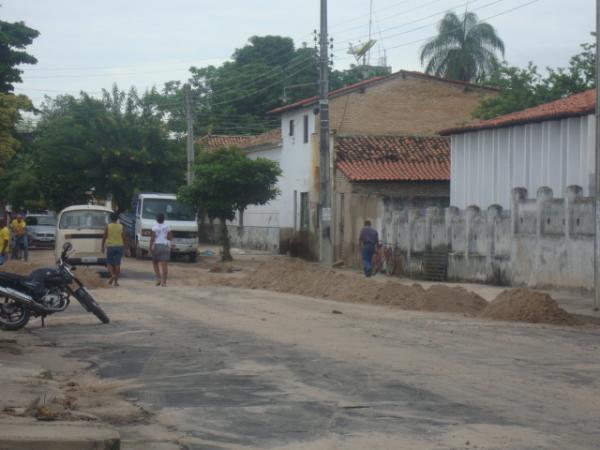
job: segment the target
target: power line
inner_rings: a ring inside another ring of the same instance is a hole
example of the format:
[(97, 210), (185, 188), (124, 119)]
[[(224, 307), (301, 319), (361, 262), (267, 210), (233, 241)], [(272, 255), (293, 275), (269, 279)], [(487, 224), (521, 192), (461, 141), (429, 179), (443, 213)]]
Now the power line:
[[(383, 34), (388, 31), (404, 27), (411, 24), (420, 22), (438, 15), (446, 14), (448, 12), (466, 5), (468, 3), (466, 2), (456, 6), (413, 20), (396, 26), (390, 27), (381, 31), (383, 38), (387, 39), (399, 36), (416, 31), (438, 24), (438, 22), (427, 24), (395, 34), (387, 35)], [(478, 11), (498, 3), (500, 3), (507, 0), (495, 0), (491, 2), (483, 5), (478, 8), (473, 8), (472, 11)], [(348, 39), (336, 42), (339, 44), (354, 41), (366, 37), (366, 34), (352, 39)], [(471, 0), (472, 3), (480, 0)]]
[[(382, 19), (378, 18), (377, 21), (379, 22), (386, 21), (391, 19), (414, 11), (431, 5), (439, 2), (443, 0), (433, 0), (427, 3), (424, 3), (416, 7), (406, 10), (400, 12), (389, 16), (384, 16)], [(364, 28), (366, 24), (361, 24), (356, 26), (350, 27), (336, 32), (335, 34), (338, 35), (346, 33), (347, 31), (351, 31), (357, 29)]]
[[(212, 92), (212, 97), (221, 97), (231, 92), (258, 85), (259, 80), (265, 79), (266, 80), (274, 77), (289, 69), (294, 68), (311, 59), (313, 55), (307, 55), (306, 57), (293, 60), (286, 66), (276, 68), (244, 82), (240, 85)], [(237, 99), (214, 103), (212, 106), (216, 106), (234, 102), (240, 99), (246, 98), (288, 79), (303, 72), (299, 71), (292, 75), (262, 88), (258, 91), (251, 92)], [(384, 37), (394, 37), (410, 33), (437, 24), (436, 22)], [(507, 10), (497, 14), (493, 15), (486, 19), (493, 18), (524, 7), (536, 2), (540, 0), (535, 0)], [(406, 23), (386, 29), (387, 31), (394, 29), (432, 17), (440, 12)], [(181, 106), (182, 100), (171, 103), (156, 103), (157, 107)], [(389, 50), (405, 46), (428, 39), (424, 38), (390, 47)], [(506, 0), (495, 0), (474, 10), (479, 10), (501, 2)], [(333, 58), (336, 60), (343, 60), (350, 57), (340, 57)], [(454, 7), (454, 9), (465, 4), (464, 4)], [(474, 2), (479, 0), (470, 0)]]
[[(541, 1), (539, 0), (532, 0), (525, 3), (508, 9), (496, 14), (481, 19), (481, 21), (485, 21), (504, 15), (509, 13), (523, 8), (532, 4)], [(387, 48), (387, 50), (391, 50), (421, 42), (431, 39), (431, 37), (424, 38), (408, 42)], [(457, 28), (457, 30), (461, 28)]]

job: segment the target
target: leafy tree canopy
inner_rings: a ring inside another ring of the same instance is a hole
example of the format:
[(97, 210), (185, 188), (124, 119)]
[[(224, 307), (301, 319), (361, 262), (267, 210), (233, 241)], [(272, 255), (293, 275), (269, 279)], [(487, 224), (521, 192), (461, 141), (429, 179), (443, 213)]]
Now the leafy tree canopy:
[(34, 148), (35, 171), (48, 205), (58, 209), (70, 204), (85, 202), (87, 197), (86, 192), (94, 187), (97, 195), (105, 198), (111, 193), (120, 210), (126, 208), (135, 190), (158, 190), (175, 191), (182, 182), (185, 168), (183, 144), (170, 138), (169, 132), (160, 117), (132, 90), (127, 93), (121, 91), (115, 86), (111, 92), (105, 91), (102, 100), (94, 99), (83, 93), (77, 98), (68, 95), (60, 96), (44, 105), (41, 119), (33, 142)]
[(31, 110), (32, 106), (30, 100), (25, 96), (6, 93), (0, 93), (0, 174), (1, 174), (5, 163), (13, 156), (20, 145), (15, 126), (19, 119), (21, 110)]
[(526, 68), (521, 68), (510, 66), (505, 62), (501, 65), (488, 77), (484, 80), (485, 84), (499, 87), (501, 90), (498, 96), (485, 99), (474, 112), (474, 117), (488, 119), (538, 105), (590, 89), (595, 87), (595, 44), (581, 44), (582, 51), (571, 58), (567, 68), (547, 68), (547, 74), (544, 76), (539, 73), (537, 68), (531, 61)]
[(420, 57), (426, 73), (451, 79), (466, 81), (479, 81), (494, 71), (497, 65), (497, 54), (504, 54), (504, 44), (490, 24), (480, 21), (475, 13), (467, 12), (461, 18), (453, 12), (448, 12), (438, 25), (438, 35), (427, 41), (422, 48)]
[(28, 27), (22, 22), (11, 23), (0, 20), (0, 92), (6, 93), (14, 90), (13, 83), (20, 83), (22, 71), (16, 67), (21, 64), (37, 64), (37, 59), (23, 50), (32, 43), (35, 38), (39, 36), (38, 31)]
[(240, 150), (236, 148), (222, 148), (212, 152), (201, 152), (195, 165), (195, 179), (192, 185), (181, 188), (179, 192), (180, 199), (212, 219), (219, 219), (221, 223), (221, 240), (223, 247), (222, 256), (223, 260), (231, 260), (229, 249), (229, 238), (226, 225), (226, 220), (233, 220), (237, 211), (243, 212), (248, 206), (253, 204), (262, 205), (275, 198), (279, 192), (276, 186), (278, 178), (281, 174), (281, 170), (276, 162), (264, 158), (250, 159)]
[[(286, 101), (291, 102), (318, 94), (318, 67), (316, 50), (304, 44), (296, 48), (291, 38), (278, 36), (252, 36), (244, 47), (235, 50), (231, 59), (220, 66), (192, 67), (190, 81), (194, 98), (195, 112), (195, 134), (200, 135), (209, 133), (218, 134), (255, 134), (277, 127), (279, 123), (276, 117), (266, 118), (266, 112), (282, 104), (284, 99), (284, 87)], [(161, 92), (153, 90), (147, 95), (165, 115), (171, 129), (182, 133), (186, 131), (183, 85), (177, 81), (167, 82)], [(387, 69), (374, 67), (366, 68), (358, 67), (343, 71), (331, 71), (330, 88), (335, 89), (370, 77), (389, 73)]]

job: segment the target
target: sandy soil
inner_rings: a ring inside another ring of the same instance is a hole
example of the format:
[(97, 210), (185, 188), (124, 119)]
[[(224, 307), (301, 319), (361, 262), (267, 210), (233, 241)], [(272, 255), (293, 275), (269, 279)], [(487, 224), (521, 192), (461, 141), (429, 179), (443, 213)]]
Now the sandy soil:
[(178, 265), (172, 272), (172, 281), (175, 285), (194, 286), (204, 286), (217, 285), (250, 289), (258, 289), (347, 302), (380, 305), (408, 310), (453, 313), (468, 317), (477, 317), (496, 320), (578, 326), (583, 323), (565, 311), (548, 295), (525, 289), (510, 289), (501, 293), (490, 303), (474, 292), (459, 286), (435, 284), (425, 289), (418, 283), (407, 284), (389, 277), (366, 278), (354, 272), (332, 269), (324, 269), (316, 264), (298, 260), (275, 256), (268, 259), (258, 260), (241, 260), (225, 264), (208, 261), (197, 267)]
[[(112, 319), (106, 327), (76, 306), (49, 319), (45, 329), (34, 321), (25, 332), (0, 335), (0, 344), (0, 416), (14, 420), (54, 419), (69, 420), (101, 420), (115, 425), (124, 437), (124, 449), (225, 448), (229, 449), (280, 448), (290, 450), (351, 449), (592, 449), (599, 440), (600, 365), (596, 364), (599, 332), (593, 328), (575, 328), (550, 299), (528, 291), (508, 291), (491, 304), (462, 288), (401, 284), (384, 278), (365, 280), (357, 274), (324, 270), (312, 265), (280, 258), (249, 256), (223, 266), (211, 260), (194, 265), (171, 263), (171, 282), (168, 288), (153, 287), (150, 261), (126, 260), (122, 287), (96, 290), (94, 294)], [(557, 326), (493, 321), (479, 317), (494, 313), (498, 319), (540, 321), (539, 310), (546, 311), (541, 318), (558, 317)], [(265, 442), (259, 431), (271, 422), (289, 431)], [(249, 417), (266, 417), (265, 421), (245, 430)], [(183, 394), (184, 406), (169, 404), (168, 397)], [(231, 405), (235, 392), (251, 392)], [(256, 407), (256, 398), (267, 397), (266, 406)], [(242, 387), (227, 384), (229, 379), (242, 381)], [(533, 295), (540, 307), (530, 308)], [(250, 380), (259, 384), (254, 393)]]

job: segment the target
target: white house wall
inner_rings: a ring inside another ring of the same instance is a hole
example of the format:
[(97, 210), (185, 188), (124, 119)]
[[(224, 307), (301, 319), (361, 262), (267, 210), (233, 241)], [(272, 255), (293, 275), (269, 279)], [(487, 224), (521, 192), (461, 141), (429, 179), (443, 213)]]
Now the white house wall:
[[(281, 196), (264, 205), (252, 205), (248, 207), (244, 213), (243, 222), (246, 227), (277, 227), (281, 226), (279, 220), (281, 204)], [(247, 153), (247, 157), (251, 159), (263, 158), (271, 160), (280, 164), (282, 151), (281, 146), (273, 149), (251, 152)], [(277, 185), (281, 191), (281, 177)]]
[[(312, 180), (311, 168), (312, 158), (312, 135), (315, 131), (315, 117), (311, 107), (284, 113), (281, 121), (283, 145), (281, 159), (281, 167), (283, 174), (281, 182), (281, 204), (279, 221), (282, 228), (293, 228), (298, 229), (300, 210), (300, 192), (310, 192)], [(308, 118), (308, 143), (303, 143), (303, 118), (306, 114)], [(294, 120), (295, 127), (294, 136), (289, 135), (289, 120)]]
[(578, 185), (583, 187), (583, 195), (590, 195), (593, 190), (594, 144), (595, 123), (593, 114), (580, 117), (458, 134), (451, 137), (451, 205), (463, 209), (473, 205), (486, 208), (493, 204), (509, 209), (512, 188), (523, 187), (534, 194), (539, 187), (546, 186), (551, 188), (556, 195), (563, 195), (567, 186)]

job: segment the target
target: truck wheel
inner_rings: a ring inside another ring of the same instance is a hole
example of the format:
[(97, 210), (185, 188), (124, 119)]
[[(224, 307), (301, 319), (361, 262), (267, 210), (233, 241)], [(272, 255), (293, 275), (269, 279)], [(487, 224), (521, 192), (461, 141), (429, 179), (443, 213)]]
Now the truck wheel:
[(197, 252), (192, 252), (188, 254), (188, 262), (193, 263), (195, 263), (197, 260)]

